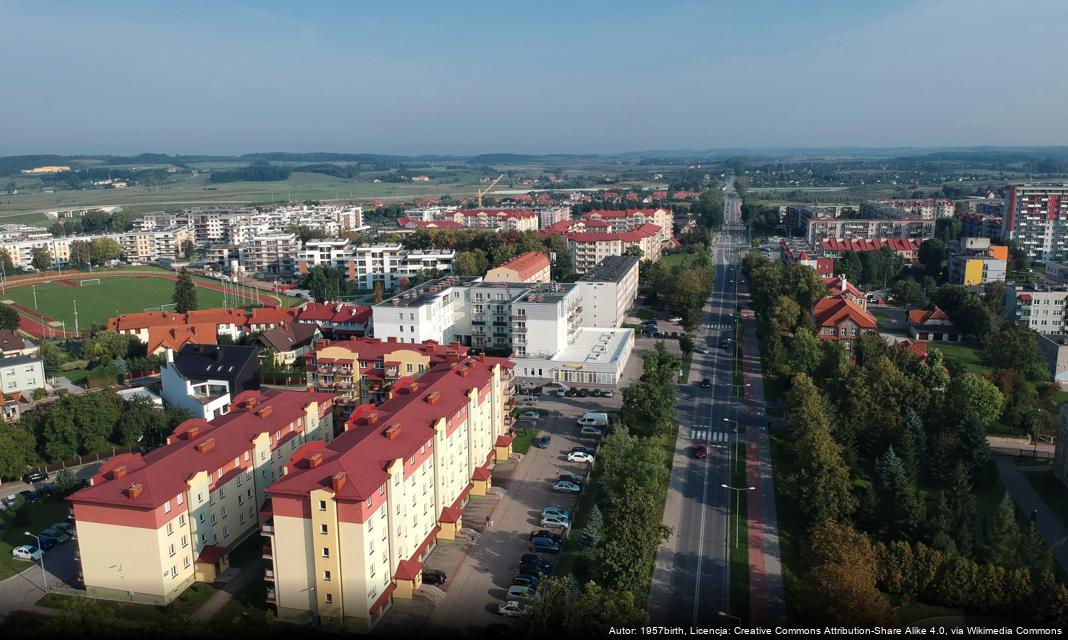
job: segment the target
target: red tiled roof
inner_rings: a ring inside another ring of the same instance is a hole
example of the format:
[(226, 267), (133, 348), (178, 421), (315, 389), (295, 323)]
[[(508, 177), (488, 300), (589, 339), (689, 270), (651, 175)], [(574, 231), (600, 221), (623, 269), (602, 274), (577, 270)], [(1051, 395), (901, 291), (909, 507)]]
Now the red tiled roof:
[(646, 217), (651, 217), (656, 213), (657, 209), (629, 209), (625, 210), (592, 210), (582, 215), (583, 218), (628, 218), (640, 214)]
[(308, 302), (300, 309), (297, 316), (300, 321), (305, 322), (364, 323), (370, 317), (372, 310), (370, 306), (358, 305), (343, 303), (324, 303)]
[(455, 523), (459, 521), (462, 516), (462, 509), (453, 507), (444, 507), (440, 516), (439, 521), (445, 523)]
[(831, 277), (824, 277), (820, 279), (828, 289), (828, 295), (832, 296), (839, 295), (843, 293), (847, 293), (858, 298), (863, 298), (864, 294), (848, 280), (845, 281), (845, 290), (842, 289), (843, 281), (842, 276), (835, 276)]
[(417, 561), (409, 559), (399, 561), (393, 578), (399, 580), (413, 580), (420, 575), (423, 564)]
[(915, 355), (922, 360), (926, 359), (928, 355), (927, 343), (922, 341), (915, 341), (905, 340), (898, 343), (900, 345), (908, 349)]
[(875, 330), (878, 326), (875, 318), (859, 305), (851, 300), (840, 296), (822, 298), (814, 307), (814, 320), (818, 328), (838, 326), (847, 319), (853, 321), (859, 328)]
[(526, 280), (545, 269), (550, 267), (550, 263), (548, 258), (545, 254), (538, 252), (527, 252), (507, 262), (499, 267), (503, 269), (510, 269), (515, 271), (521, 280)]
[[(429, 443), (433, 446), (434, 426), (439, 420), (453, 416), (468, 404), (468, 391), (489, 385), (493, 365), (501, 363), (500, 359), (468, 357), (458, 362), (445, 362), (434, 367), (417, 380), (401, 379), (394, 384), (392, 398), (381, 405), (360, 405), (351, 414), (344, 432), (323, 448), (321, 464), (313, 468), (308, 465), (298, 449), (288, 467), (289, 473), (267, 490), (270, 494), (306, 496), (310, 490), (330, 485), (330, 477), (343, 470), (349, 479), (338, 491), (336, 498), (346, 500), (365, 500), (389, 478), (386, 469), (398, 459), (405, 460), (415, 455), (421, 447)], [(432, 403), (426, 399), (431, 393), (436, 394)], [(386, 429), (391, 429), (392, 438), (386, 436)]]
[(537, 218), (537, 213), (529, 209), (471, 209), (467, 210), (460, 210), (455, 213), (464, 217), (473, 216), (481, 216), (494, 217), (502, 219), (522, 219)]
[(499, 435), (495, 443), (495, 447), (506, 447), (512, 444), (514, 438), (510, 436), (506, 435)]
[(475, 480), (484, 481), (490, 479), (491, 475), (491, 470), (487, 467), (483, 466), (483, 467), (476, 468), (472, 475), (472, 479)]
[(251, 310), (248, 323), (260, 325), (268, 324), (279, 325), (294, 321), (298, 313), (298, 309), (291, 307), (287, 308), (283, 307), (258, 307)]
[(910, 326), (920, 326), (932, 320), (938, 320), (951, 323), (946, 313), (936, 306), (929, 309), (918, 309), (910, 310), (907, 315), (907, 321)]
[(196, 560), (196, 564), (215, 564), (229, 553), (229, 551), (226, 547), (215, 545), (206, 545)]
[(876, 251), (885, 246), (897, 252), (907, 252), (918, 251), (921, 241), (914, 239), (897, 238), (873, 240), (863, 239), (848, 239), (829, 238), (821, 240), (821, 248), (825, 251), (852, 251), (857, 252)]
[(217, 324), (199, 324), (188, 326), (153, 326), (148, 328), (148, 339), (146, 345), (147, 353), (153, 353), (160, 349), (165, 349), (169, 348), (177, 351), (187, 343), (200, 344), (217, 344)]
[[(189, 477), (200, 471), (213, 472), (229, 464), (243, 452), (251, 449), (251, 441), (262, 432), (273, 434), (303, 415), (309, 402), (319, 401), (321, 411), (333, 404), (333, 394), (315, 392), (270, 390), (241, 392), (233, 400), (230, 412), (209, 422), (202, 419), (187, 420), (177, 427), (166, 445), (143, 456), (138, 453), (120, 455), (104, 463), (93, 478), (93, 485), (77, 492), (68, 498), (71, 502), (100, 504), (153, 510), (187, 489)], [(136, 497), (130, 498), (125, 492), (132, 484), (140, 484), (143, 491)], [(110, 472), (120, 466), (126, 467), (126, 475), (111, 480)], [(206, 451), (196, 445), (214, 439), (214, 446)], [(195, 427), (196, 437), (187, 437)], [(254, 406), (248, 407), (248, 401), (255, 401)], [(270, 406), (269, 412), (259, 411)]]
[(397, 219), (398, 226), (403, 227), (416, 228), (461, 228), (465, 226), (462, 223), (454, 221), (446, 220), (425, 221), (407, 217), (402, 217)]
[(646, 223), (633, 230), (620, 232), (601, 232), (567, 233), (561, 234), (568, 239), (578, 242), (618, 241), (631, 242), (640, 242), (642, 239), (655, 236), (659, 233), (660, 227), (657, 225)]

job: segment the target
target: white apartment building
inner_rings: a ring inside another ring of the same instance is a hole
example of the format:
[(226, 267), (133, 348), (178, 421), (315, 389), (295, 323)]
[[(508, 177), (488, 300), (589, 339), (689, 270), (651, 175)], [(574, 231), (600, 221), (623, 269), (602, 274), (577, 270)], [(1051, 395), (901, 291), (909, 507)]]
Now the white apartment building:
[(1002, 240), (1013, 240), (1018, 247), (1027, 252), (1028, 259), (1042, 261), (1062, 261), (1068, 259), (1068, 183), (1052, 184), (1029, 183), (1009, 185), (1005, 200), (1002, 231)]
[(576, 283), (582, 299), (583, 315), (582, 326), (587, 327), (612, 328), (619, 327), (624, 321), (629, 310), (634, 304), (637, 298), (639, 279), (639, 259), (634, 256), (612, 256), (606, 258), (594, 268), (586, 272)]
[(303, 274), (318, 264), (328, 264), (344, 271), (349, 279), (355, 281), (360, 288), (372, 289), (376, 282), (382, 282), (385, 289), (395, 289), (399, 284), (400, 278), (413, 276), (421, 271), (451, 272), (456, 254), (455, 250), (406, 250), (401, 243), (361, 245), (355, 246), (346, 240), (310, 240), (298, 254), (297, 271)]
[(543, 229), (562, 222), (570, 220), (572, 216), (570, 207), (547, 207), (537, 209), (539, 221), (539, 229)]
[(271, 233), (256, 236), (250, 241), (239, 245), (239, 251), (241, 266), (247, 272), (268, 275), (283, 275), (293, 273), (300, 244), (294, 233)]
[(1068, 333), (1068, 325), (1066, 325), (1066, 305), (1068, 305), (1068, 286), (1006, 286), (1004, 301), (1007, 321), (1018, 326), (1027, 327), (1041, 334), (1061, 334)]
[(405, 343), (419, 343), (429, 339), (444, 344), (459, 342), (465, 345), (471, 345), (470, 289), (482, 279), (474, 276), (449, 276), (418, 285), (372, 307), (374, 337), (384, 340), (392, 338)]

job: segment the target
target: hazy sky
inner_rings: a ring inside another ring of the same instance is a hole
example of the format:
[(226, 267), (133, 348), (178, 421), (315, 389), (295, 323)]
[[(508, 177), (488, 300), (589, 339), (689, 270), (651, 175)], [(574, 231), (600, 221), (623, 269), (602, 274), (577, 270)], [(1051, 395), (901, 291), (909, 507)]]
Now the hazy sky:
[(256, 151), (340, 151), (385, 153), (590, 152), (715, 147), (1018, 145), (1068, 144), (1068, 0), (874, 0), (538, 1), (316, 2), (61, 2), (0, 0), (0, 155), (28, 153), (240, 153)]

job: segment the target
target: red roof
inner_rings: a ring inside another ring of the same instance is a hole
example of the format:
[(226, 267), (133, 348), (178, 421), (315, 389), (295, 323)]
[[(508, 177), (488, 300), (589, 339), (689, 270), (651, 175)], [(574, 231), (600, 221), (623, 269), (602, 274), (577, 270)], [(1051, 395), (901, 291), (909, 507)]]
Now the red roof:
[(499, 435), (495, 443), (495, 447), (506, 447), (512, 444), (514, 438), (510, 436), (506, 435)]
[(472, 475), (472, 479), (475, 480), (484, 481), (490, 479), (491, 475), (491, 471), (488, 467), (484, 466), (482, 467), (476, 468)]
[(393, 578), (399, 580), (413, 580), (420, 575), (423, 564), (417, 561), (409, 559), (399, 561)]
[(248, 323), (260, 325), (268, 324), (277, 325), (293, 322), (297, 316), (298, 310), (292, 307), (287, 308), (283, 307), (258, 307), (251, 310)]
[(301, 322), (365, 323), (370, 318), (372, 311), (370, 306), (357, 305), (344, 303), (324, 303), (308, 302), (300, 309), (297, 317)]
[(942, 321), (945, 323), (951, 323), (946, 313), (936, 306), (929, 309), (918, 309), (910, 310), (907, 315), (907, 323), (911, 326), (920, 326), (930, 321), (935, 320)]
[(229, 550), (225, 547), (214, 545), (206, 545), (196, 560), (196, 564), (215, 564), (229, 553)]
[(268, 489), (268, 493), (306, 497), (310, 490), (331, 486), (330, 478), (339, 472), (345, 472), (349, 480), (337, 491), (336, 498), (342, 500), (364, 500), (375, 492), (388, 478), (386, 469), (398, 459), (405, 460), (417, 454), (421, 446), (434, 443), (434, 425), (443, 418), (450, 419), (469, 403), (469, 390), (485, 388), (490, 382), (493, 366), (499, 364), (506, 368), (514, 368), (513, 364), (506, 360), (479, 356), (464, 358), (457, 362), (447, 362), (437, 365), (417, 380), (401, 379), (394, 384), (392, 398), (379, 406), (368, 404), (357, 407), (350, 416), (345, 431), (320, 451), (323, 457), (321, 464), (311, 468), (307, 462), (308, 454), (297, 451), (288, 465), (289, 473)]
[(412, 228), (461, 228), (465, 226), (462, 223), (454, 221), (446, 220), (425, 221), (407, 217), (402, 217), (397, 219), (398, 226)]
[[(451, 352), (466, 357), (468, 347), (455, 343), (444, 345), (428, 340), (418, 344), (403, 343), (395, 340), (382, 340), (363, 337), (345, 340), (319, 341), (315, 342), (315, 350), (301, 356), (306, 361), (318, 358), (318, 352), (327, 347), (334, 347), (341, 348), (353, 354), (353, 361), (361, 361), (371, 363), (369, 368), (389, 354), (399, 351), (415, 351), (430, 357), (431, 364), (442, 363)], [(324, 357), (323, 361), (331, 360)]]
[(897, 238), (873, 240), (863, 239), (848, 239), (829, 238), (821, 240), (821, 248), (825, 251), (852, 251), (857, 252), (876, 251), (885, 246), (896, 252), (911, 252), (918, 251), (921, 241), (914, 239)]
[(877, 329), (877, 323), (874, 317), (858, 304), (847, 298), (837, 296), (824, 298), (815, 304), (813, 315), (817, 328), (832, 327), (837, 327), (846, 320), (850, 320), (860, 328), (873, 330)]
[(442, 509), (439, 521), (443, 523), (454, 523), (458, 522), (462, 516), (462, 509), (454, 507), (446, 507)]
[(154, 326), (148, 328), (148, 339), (146, 345), (147, 353), (153, 353), (160, 349), (165, 349), (169, 348), (177, 351), (187, 343), (200, 344), (217, 344), (217, 324), (199, 324), (190, 326)]
[(550, 267), (550, 262), (548, 258), (545, 254), (538, 252), (528, 252), (514, 258), (498, 268), (514, 270), (520, 279), (525, 281), (542, 271)]
[(828, 295), (833, 296), (839, 295), (847, 293), (854, 297), (863, 298), (864, 294), (848, 280), (844, 280), (845, 287), (843, 290), (843, 280), (842, 276), (835, 276), (833, 277), (824, 277), (820, 279), (828, 289)]
[(922, 360), (926, 360), (928, 353), (927, 343), (922, 341), (915, 341), (905, 340), (898, 343), (898, 344), (907, 348), (915, 355)]
[[(200, 471), (215, 472), (251, 448), (251, 441), (262, 432), (273, 434), (304, 415), (305, 406), (314, 401), (320, 403), (320, 411), (333, 405), (333, 394), (303, 391), (243, 391), (233, 399), (230, 412), (211, 421), (196, 418), (182, 422), (168, 439), (168, 444), (145, 455), (137, 453), (120, 455), (104, 463), (93, 478), (91, 486), (79, 491), (68, 498), (71, 502), (101, 504), (126, 508), (155, 509), (186, 490), (189, 477)], [(141, 484), (142, 491), (132, 498), (125, 491), (134, 484)], [(119, 467), (125, 467), (125, 475), (113, 479), (110, 472)], [(214, 440), (210, 450), (197, 446), (209, 440)]]
[(520, 219), (537, 218), (537, 213), (529, 209), (471, 209), (467, 210), (460, 210), (455, 213), (465, 217), (472, 216), (480, 216), (495, 217), (501, 219)]
[(640, 214), (646, 217), (652, 217), (656, 213), (657, 209), (629, 209), (625, 210), (592, 210), (581, 216), (584, 218), (627, 218)]

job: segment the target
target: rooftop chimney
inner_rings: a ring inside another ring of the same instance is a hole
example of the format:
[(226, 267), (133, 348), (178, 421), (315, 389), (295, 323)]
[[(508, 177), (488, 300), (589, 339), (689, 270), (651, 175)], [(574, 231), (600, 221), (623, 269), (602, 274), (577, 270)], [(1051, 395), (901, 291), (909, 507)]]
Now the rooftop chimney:
[(127, 488), (125, 492), (128, 498), (133, 499), (137, 499), (142, 494), (143, 490), (143, 485), (139, 483), (134, 483)]
[(114, 468), (111, 472), (111, 478), (112, 480), (124, 477), (127, 473), (127, 468), (125, 465), (121, 465)]
[(388, 426), (385, 430), (383, 434), (386, 437), (391, 440), (396, 439), (400, 435), (401, 427), (400, 423), (395, 423)]
[(314, 453), (308, 460), (308, 464), (309, 468), (315, 468), (319, 467), (322, 463), (323, 457), (321, 453)]
[(189, 440), (195, 439), (199, 434), (200, 429), (198, 426), (194, 426), (187, 429), (185, 433), (185, 438)]
[(335, 493), (339, 492), (343, 487), (347, 480), (347, 474), (343, 471), (337, 473), (332, 476), (331, 481), (332, 488)]
[(196, 450), (201, 453), (206, 453), (214, 449), (215, 443), (215, 438), (208, 438), (194, 446)]
[(272, 413), (272, 405), (265, 405), (256, 410), (255, 413), (258, 417), (265, 419), (269, 417)]
[(425, 400), (427, 403), (432, 405), (437, 403), (440, 398), (440, 392), (435, 391), (428, 394), (425, 398)]

